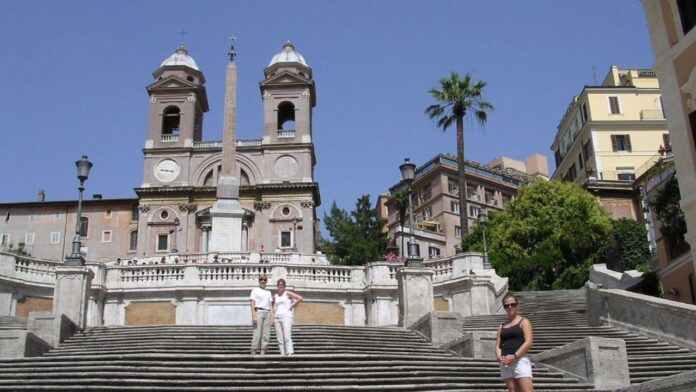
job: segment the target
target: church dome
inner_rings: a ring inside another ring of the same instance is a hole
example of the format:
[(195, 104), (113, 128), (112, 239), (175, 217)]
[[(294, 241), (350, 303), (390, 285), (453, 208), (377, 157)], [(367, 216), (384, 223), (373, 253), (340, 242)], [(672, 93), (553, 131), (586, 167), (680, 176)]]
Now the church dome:
[(195, 70), (200, 71), (195, 61), (190, 55), (182, 42), (180, 45), (172, 55), (162, 62), (160, 67), (171, 66), (186, 66)]
[(305, 67), (309, 67), (304, 58), (300, 53), (296, 52), (293, 44), (289, 41), (284, 44), (282, 51), (274, 56), (268, 66), (271, 66), (277, 63), (299, 63), (305, 66)]

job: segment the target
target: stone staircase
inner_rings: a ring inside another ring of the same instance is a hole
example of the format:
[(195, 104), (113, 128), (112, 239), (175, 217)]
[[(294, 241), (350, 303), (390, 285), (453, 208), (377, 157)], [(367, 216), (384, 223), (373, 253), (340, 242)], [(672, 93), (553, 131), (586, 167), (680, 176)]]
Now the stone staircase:
[[(159, 326), (91, 328), (70, 338), (59, 347), (41, 357), (14, 359), (0, 359), (0, 390), (71, 390), (174, 391), (180, 390), (201, 391), (231, 390), (245, 391), (504, 391), (497, 363), (493, 360), (462, 358), (435, 348), (417, 334), (402, 328), (385, 328), (303, 325), (293, 329), (296, 353), (293, 357), (279, 357), (274, 335), (269, 348), (270, 355), (252, 358), (248, 353), (252, 332), (250, 327), (226, 326)], [(591, 386), (546, 369), (537, 369), (535, 373), (535, 389), (542, 391), (591, 391)]]
[(27, 319), (23, 317), (5, 316), (0, 316), (0, 330), (19, 329), (27, 329)]
[[(588, 326), (584, 290), (569, 290), (567, 291), (541, 292), (524, 292), (518, 294), (520, 302), (520, 314), (530, 320), (534, 328), (534, 345), (529, 352), (533, 354), (563, 345), (590, 336), (625, 339), (627, 351), (631, 384), (640, 383), (696, 369), (696, 353), (692, 350), (622, 329), (606, 325), (594, 327)], [(467, 332), (476, 330), (493, 331), (507, 318), (503, 315), (465, 317), (462, 329)]]

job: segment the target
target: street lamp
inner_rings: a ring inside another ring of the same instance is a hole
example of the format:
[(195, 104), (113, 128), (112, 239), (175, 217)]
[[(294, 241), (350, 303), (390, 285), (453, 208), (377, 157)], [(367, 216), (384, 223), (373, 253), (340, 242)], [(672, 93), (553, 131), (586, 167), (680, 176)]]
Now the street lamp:
[(292, 221), (293, 223), (293, 246), (292, 250), (293, 254), (298, 252), (297, 243), (297, 225), (299, 221), (299, 218), (295, 217), (294, 217)]
[(77, 177), (80, 182), (79, 191), (78, 207), (77, 212), (75, 234), (72, 244), (72, 248), (70, 256), (67, 257), (65, 264), (70, 265), (83, 266), (85, 261), (82, 256), (80, 251), (81, 245), (80, 233), (81, 231), (81, 218), (82, 202), (84, 187), (84, 183), (88, 178), (90, 169), (93, 165), (88, 159), (88, 157), (84, 154), (80, 160), (76, 161), (77, 173)]
[(415, 240), (413, 219), (412, 196), (411, 197), (412, 190), (411, 186), (415, 178), (415, 171), (416, 165), (410, 162), (409, 158), (405, 158), (404, 163), (399, 166), (401, 173), (402, 181), (406, 183), (408, 194), (408, 207), (409, 215), (410, 239), (408, 245), (408, 256), (406, 262), (406, 266), (411, 267), (423, 267), (422, 259), (420, 257), (419, 247)]
[(177, 216), (174, 220), (175, 228), (176, 229), (170, 230), (170, 235), (173, 234), (173, 246), (172, 253), (178, 253), (177, 244), (177, 238), (179, 229), (180, 221), (178, 217)]
[(483, 254), (483, 263), (484, 269), (490, 269), (491, 266), (489, 262), (488, 263), (487, 250), (486, 231), (484, 223), (487, 221), (487, 215), (483, 213), (479, 213), (478, 217), (478, 221), (481, 226), (482, 230), (483, 238), (483, 245), (484, 249)]

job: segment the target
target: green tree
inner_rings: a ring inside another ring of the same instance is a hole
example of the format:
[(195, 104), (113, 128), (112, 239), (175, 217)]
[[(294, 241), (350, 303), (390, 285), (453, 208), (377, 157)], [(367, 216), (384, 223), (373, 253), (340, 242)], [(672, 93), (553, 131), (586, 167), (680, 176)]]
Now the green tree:
[(620, 272), (636, 269), (647, 271), (650, 258), (650, 252), (647, 237), (647, 231), (644, 225), (634, 220), (623, 218), (613, 222), (613, 232), (612, 234), (613, 242), (608, 251), (606, 258), (607, 267), (615, 271)]
[(387, 245), (386, 233), (382, 231), (384, 220), (378, 218), (376, 208), (372, 207), (369, 195), (362, 195), (356, 202), (355, 210), (349, 213), (337, 206), (334, 201), (329, 214), (324, 214), (324, 223), (330, 234), (331, 240), (322, 240), (322, 246), (332, 264), (347, 265), (361, 265), (365, 263), (379, 260), (386, 253)]
[(669, 245), (671, 256), (674, 257), (688, 249), (688, 245), (684, 237), (687, 231), (686, 223), (684, 214), (679, 205), (680, 199), (679, 185), (675, 174), (657, 194), (654, 201), (650, 202), (650, 206), (655, 213), (662, 224), (660, 228), (662, 235), (666, 238)]
[(483, 99), (483, 91), (487, 84), (486, 82), (473, 80), (471, 74), (467, 73), (462, 80), (458, 73), (452, 72), (448, 78), (442, 78), (439, 82), (439, 86), (428, 90), (432, 97), (437, 103), (427, 107), (425, 113), (432, 119), (436, 119), (438, 127), (445, 131), (454, 123), (456, 127), (458, 174), (459, 202), (460, 210), (460, 226), (463, 234), (469, 233), (466, 196), (464, 133), (464, 118), (468, 113), (472, 113), (477, 122), (482, 126), (486, 124), (488, 112), (494, 110), (494, 106)]
[(10, 242), (6, 248), (2, 249), (8, 253), (11, 253), (20, 256), (31, 256), (31, 253), (28, 251), (24, 242), (19, 242), (16, 247), (15, 247), (13, 243)]
[[(508, 277), (511, 290), (536, 290), (578, 288), (587, 281), (591, 264), (602, 262), (611, 241), (612, 223), (610, 218), (592, 195), (574, 184), (539, 180), (521, 189), (516, 199), (502, 211), (490, 214), (489, 221), (485, 224), (488, 241), (489, 259), (499, 275)], [(461, 243), (466, 250), (481, 250), (481, 228), (479, 224)]]

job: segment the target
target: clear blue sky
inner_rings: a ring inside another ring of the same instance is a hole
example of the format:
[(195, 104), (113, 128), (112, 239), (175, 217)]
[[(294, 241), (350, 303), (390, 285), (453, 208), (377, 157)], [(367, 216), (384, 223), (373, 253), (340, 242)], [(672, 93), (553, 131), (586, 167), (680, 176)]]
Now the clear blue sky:
[(180, 40), (179, 30), (186, 30), (185, 43), (206, 77), (210, 109), (204, 120), (204, 140), (221, 140), (224, 76), (229, 35), (237, 36), (239, 84), (238, 133), (241, 138), (262, 137), (262, 105), (258, 86), (264, 68), (286, 40), (291, 40), (313, 69), (318, 99), (314, 114), (314, 133), (317, 158), (316, 175), (323, 200), (318, 217), (335, 201), (343, 208), (352, 209), (358, 196), (370, 193), (372, 199), (399, 180), (398, 166), (407, 156), (419, 165), (439, 153), (456, 153), (455, 131), (441, 132), (424, 114), (424, 108), (432, 102), (426, 91), (451, 71), (473, 72), (475, 78), (487, 81), (486, 98), (497, 107), (483, 130), (470, 123), (466, 129), (466, 158), (485, 163), (501, 155), (522, 159), (535, 152), (546, 153), (552, 166), (550, 150), (557, 124), (574, 95), (593, 82), (593, 67), (600, 83), (611, 66), (649, 68), (653, 62), (644, 14), (639, 0), (536, 1), (212, 1), (21, 1), (3, 1), (0, 16), (0, 69), (3, 91), (0, 97), (0, 166), (2, 170), (0, 202), (34, 201), (40, 188), (46, 189), (47, 200), (77, 199), (74, 161), (86, 153), (95, 165), (86, 186), (88, 195), (99, 192), (106, 198), (134, 197), (133, 188), (140, 186), (149, 101), (144, 87), (153, 81), (151, 73), (174, 51)]

